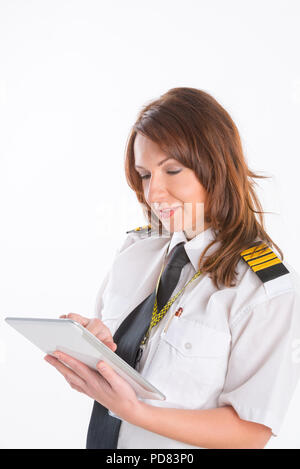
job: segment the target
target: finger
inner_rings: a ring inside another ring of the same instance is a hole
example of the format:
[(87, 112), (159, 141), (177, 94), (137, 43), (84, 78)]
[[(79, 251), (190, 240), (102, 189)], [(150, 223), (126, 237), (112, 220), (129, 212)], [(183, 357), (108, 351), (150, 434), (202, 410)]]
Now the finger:
[(66, 318), (66, 317), (65, 313), (64, 315), (59, 316), (59, 318)]
[(92, 318), (89, 323), (86, 329), (94, 335), (102, 342), (106, 345), (112, 348), (116, 349), (116, 346), (111, 347), (114, 342), (111, 333), (108, 327), (104, 325), (102, 321), (100, 319), (96, 318)]
[(112, 335), (106, 336), (100, 333), (96, 335), (96, 339), (97, 337), (101, 342), (112, 350), (115, 351), (117, 347), (117, 345), (113, 340), (111, 336)]
[(105, 362), (101, 360), (102, 361), (98, 362), (96, 366), (101, 375), (106, 379), (112, 388), (115, 388), (120, 389), (123, 384), (124, 384), (124, 380)]
[(85, 327), (87, 326), (90, 321), (91, 320), (75, 313), (69, 313), (66, 317), (66, 318), (71, 319), (79, 323)]
[(86, 393), (82, 388), (79, 388), (81, 387), (71, 383), (69, 383), (72, 389), (74, 389), (79, 392), (87, 394)]
[(117, 348), (117, 344), (113, 342), (102, 342), (107, 346), (113, 351), (115, 351)]
[(101, 320), (97, 318), (92, 318), (89, 323), (86, 329), (97, 337), (97, 339), (101, 340), (101, 342), (110, 343), (114, 343), (111, 333), (107, 326), (105, 326)]
[(82, 380), (87, 381), (90, 379), (93, 372), (89, 367), (80, 361), (72, 357), (71, 356), (60, 351), (56, 351), (52, 354), (61, 362), (62, 362), (72, 369)]
[(68, 383), (73, 385), (73, 384), (81, 388), (81, 389), (85, 389), (86, 385), (85, 381), (73, 371), (73, 370), (66, 366), (53, 356), (47, 355), (45, 358), (45, 360), (57, 369), (64, 377), (68, 382)]
[[(117, 344), (113, 342), (104, 340), (101, 340), (102, 343), (109, 348), (114, 352), (115, 352), (117, 348)], [(98, 335), (97, 338), (99, 338)]]
[(98, 334), (104, 337), (109, 336), (111, 337), (110, 331), (109, 330), (103, 323), (99, 318), (91, 318), (88, 325), (87, 325), (86, 329), (97, 337)]

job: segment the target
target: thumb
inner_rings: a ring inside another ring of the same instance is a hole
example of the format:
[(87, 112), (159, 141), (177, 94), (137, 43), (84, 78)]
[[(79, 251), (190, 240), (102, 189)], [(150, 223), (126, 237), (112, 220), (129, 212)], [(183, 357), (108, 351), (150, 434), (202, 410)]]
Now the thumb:
[(123, 382), (123, 380), (107, 363), (103, 361), (99, 361), (97, 364), (97, 369), (104, 378), (108, 381), (112, 388), (116, 387), (120, 387), (120, 386)]
[(121, 376), (109, 365), (105, 362), (101, 360), (97, 364), (96, 366), (99, 373), (110, 387), (110, 391), (113, 392), (114, 396), (117, 400), (114, 402), (117, 403), (118, 399), (120, 399), (136, 403), (137, 401), (137, 394), (135, 390), (131, 384), (127, 380)]

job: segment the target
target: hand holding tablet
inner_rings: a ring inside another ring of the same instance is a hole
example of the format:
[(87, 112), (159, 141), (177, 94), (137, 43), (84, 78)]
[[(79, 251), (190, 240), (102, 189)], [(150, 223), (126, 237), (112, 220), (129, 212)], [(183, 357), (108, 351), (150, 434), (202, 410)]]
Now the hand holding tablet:
[[(104, 324), (100, 324), (97, 318), (93, 321), (78, 315), (77, 318), (82, 322), (80, 323), (68, 318), (53, 319), (35, 318), (9, 317), (5, 318), (6, 322), (13, 327), (44, 352), (53, 356), (54, 351), (61, 351), (80, 361), (97, 372), (97, 363), (101, 360), (105, 361), (115, 372), (130, 384), (136, 393), (137, 397), (156, 400), (165, 400), (165, 396), (156, 388), (144, 378), (132, 367), (112, 351), (116, 348), (109, 330)], [(91, 331), (90, 330), (97, 332), (97, 338)], [(103, 342), (98, 337), (99, 336), (103, 338)]]
[(80, 324), (84, 327), (97, 338), (105, 345), (110, 348), (114, 353), (117, 349), (117, 345), (114, 341), (110, 331), (108, 327), (98, 318), (87, 318), (75, 313), (70, 313), (67, 315), (61, 315), (60, 318), (68, 319), (72, 319)]

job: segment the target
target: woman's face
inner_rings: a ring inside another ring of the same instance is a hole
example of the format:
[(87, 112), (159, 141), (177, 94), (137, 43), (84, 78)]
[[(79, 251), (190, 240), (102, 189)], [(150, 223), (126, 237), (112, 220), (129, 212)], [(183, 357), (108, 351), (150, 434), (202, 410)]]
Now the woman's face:
[[(170, 232), (179, 231), (184, 230), (188, 239), (192, 238), (204, 230), (208, 227), (204, 220), (204, 209), (207, 193), (197, 178), (193, 170), (186, 167), (176, 159), (170, 158), (162, 151), (156, 143), (141, 134), (137, 133), (134, 144), (135, 168), (142, 179), (142, 183), (144, 192), (144, 196), (151, 209), (161, 221), (165, 228)], [(165, 208), (176, 208), (174, 211), (160, 212)]]

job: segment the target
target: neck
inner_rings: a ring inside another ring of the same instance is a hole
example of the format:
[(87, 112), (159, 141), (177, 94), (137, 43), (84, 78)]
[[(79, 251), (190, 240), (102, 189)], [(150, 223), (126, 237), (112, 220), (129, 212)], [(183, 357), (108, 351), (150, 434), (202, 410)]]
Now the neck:
[(209, 228), (210, 225), (205, 223), (203, 227), (200, 228), (196, 231), (191, 228), (189, 229), (185, 229), (184, 231), (185, 237), (186, 235), (187, 240), (191, 240), (192, 239), (208, 228)]

